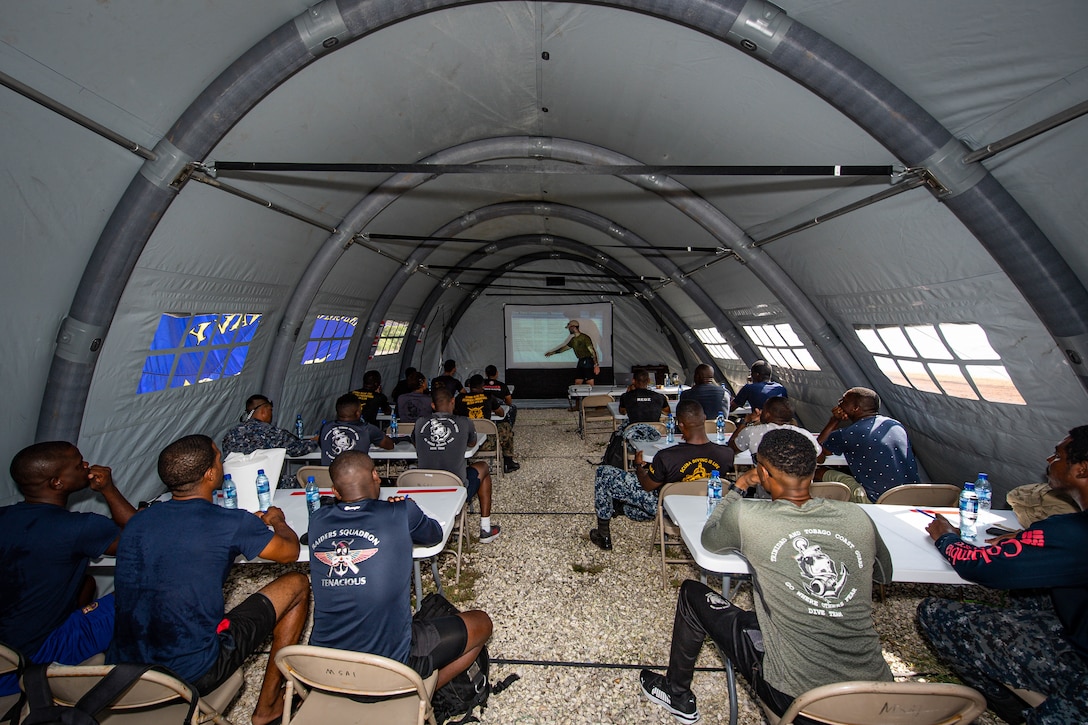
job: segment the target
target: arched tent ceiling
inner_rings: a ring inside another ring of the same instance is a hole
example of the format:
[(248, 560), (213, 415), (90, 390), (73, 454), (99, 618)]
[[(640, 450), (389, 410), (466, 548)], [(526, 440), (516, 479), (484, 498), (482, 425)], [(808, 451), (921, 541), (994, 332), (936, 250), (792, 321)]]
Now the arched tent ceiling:
[[(4, 438), (11, 453), (39, 434), (76, 437), (91, 450), (115, 456), (136, 424), (159, 407), (130, 397), (150, 330), (161, 312), (228, 304), (260, 311), (268, 320), (243, 376), (211, 393), (167, 392), (178, 417), (150, 426), (156, 433), (221, 427), (243, 392), (271, 381), (292, 403), (326, 398), (348, 381), (348, 364), (334, 373), (297, 372), (297, 331), (319, 311), (353, 307), (363, 318), (413, 251), (393, 242), (342, 248), (356, 233), (424, 236), (474, 210), (505, 202), (547, 202), (583, 209), (629, 230), (655, 247), (733, 248), (745, 263), (723, 254), (668, 252), (681, 274), (655, 292), (692, 328), (716, 324), (696, 285), (732, 325), (767, 320), (793, 322), (822, 364), (820, 375), (786, 372), (810, 421), (822, 414), (846, 384), (869, 383), (911, 428), (928, 467), (955, 453), (969, 470), (995, 457), (1011, 477), (1033, 469), (1013, 451), (1018, 423), (1038, 432), (1026, 448), (1042, 454), (1058, 429), (1075, 423), (1084, 394), (1062, 350), (1083, 351), (1088, 256), (1082, 242), (1088, 223), (1079, 153), (1088, 134), (1081, 118), (973, 165), (962, 166), (954, 137), (979, 147), (1085, 101), (1088, 8), (1073, 0), (1039, 2), (781, 3), (789, 19), (771, 14), (770, 36), (734, 20), (761, 3), (326, 2), (307, 13), (304, 2), (220, 0), (199, 5), (130, 1), (89, 8), (75, 2), (12, 6), (0, 21), (0, 71), (158, 154), (148, 163), (7, 89), (1, 98), (7, 171), (1, 203), (17, 256), (5, 273), (7, 307), (19, 311), (5, 365), (16, 393)], [(371, 218), (352, 218), (389, 174), (251, 172), (220, 174), (220, 180), (325, 228), (191, 182), (170, 188), (185, 161), (415, 162), (464, 145), (501, 138), (561, 140), (649, 165), (927, 165), (954, 193), (942, 202), (922, 187), (758, 248), (756, 241), (888, 188), (887, 178), (657, 176), (636, 184), (606, 176), (495, 173), (428, 176), (393, 192)], [(995, 411), (1010, 432), (980, 436), (979, 419), (993, 412), (978, 403), (939, 399), (937, 421), (918, 394), (888, 383), (852, 333), (852, 323), (982, 322), (1031, 408)], [(600, 247), (636, 273), (657, 276), (661, 267), (642, 248), (620, 248), (608, 234), (552, 216), (516, 214), (472, 229), (474, 239), (557, 234)], [(441, 279), (416, 272), (386, 305), (408, 318)], [(144, 473), (157, 440), (150, 433), (133, 447), (131, 470)], [(429, 263), (447, 266), (473, 250), (472, 244), (436, 248)], [(754, 54), (725, 41), (730, 29), (760, 41)], [(1024, 35), (1045, 18), (1046, 41)], [(712, 225), (691, 212), (694, 204), (717, 215)], [(60, 347), (50, 343), (65, 316)]]

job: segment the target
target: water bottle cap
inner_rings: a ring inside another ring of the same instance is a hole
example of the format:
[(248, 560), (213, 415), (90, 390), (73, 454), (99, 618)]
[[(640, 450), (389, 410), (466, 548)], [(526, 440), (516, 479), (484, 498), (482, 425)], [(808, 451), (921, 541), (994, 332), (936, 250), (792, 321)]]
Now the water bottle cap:
[(988, 480), (988, 474), (980, 472), (977, 477), (979, 479)]
[(228, 473), (227, 473), (225, 474), (224, 475), (224, 481), (231, 480), (232, 480), (232, 475)]
[(720, 478), (720, 472), (716, 470), (711, 472), (711, 478)]
[(973, 491), (974, 489), (974, 482), (965, 482), (964, 485), (964, 489), (968, 491)]
[(315, 481), (314, 477), (312, 476), (308, 476), (307, 481), (309, 483), (314, 483)]
[(265, 473), (264, 469), (258, 469), (258, 475), (264, 475)]

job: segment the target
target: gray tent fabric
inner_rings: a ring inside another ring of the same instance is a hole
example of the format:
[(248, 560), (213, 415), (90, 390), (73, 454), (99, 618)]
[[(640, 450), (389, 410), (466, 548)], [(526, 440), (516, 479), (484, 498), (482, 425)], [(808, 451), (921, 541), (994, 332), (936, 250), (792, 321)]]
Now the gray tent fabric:
[[(95, 6), (60, 0), (6, 7), (0, 26), (0, 103), (4, 124), (0, 209), (7, 233), (3, 285), (8, 343), (0, 353), (8, 404), (0, 438), (5, 459), (36, 439), (71, 438), (90, 460), (111, 465), (130, 500), (158, 492), (153, 460), (164, 443), (189, 432), (221, 436), (253, 391), (273, 396), (280, 422), (328, 417), (332, 401), (374, 367), (391, 383), (408, 364), (432, 374), (441, 358), (454, 356), (465, 370), (499, 362), (490, 343), (477, 351), (468, 320), (494, 328), (506, 286), (521, 271), (561, 273), (593, 268), (567, 259), (539, 260), (551, 237), (572, 240), (629, 272), (645, 300), (615, 297), (619, 365), (653, 360), (684, 368), (707, 354), (695, 331), (715, 327), (737, 355), (712, 361), (736, 388), (760, 349), (753, 327), (789, 324), (819, 369), (777, 366), (805, 424), (818, 428), (845, 387), (864, 384), (879, 391), (888, 412), (906, 423), (928, 478), (956, 483), (988, 470), (998, 493), (1038, 480), (1041, 461), (1067, 429), (1084, 421), (1088, 315), (1084, 149), (1088, 120), (1080, 116), (980, 160), (965, 162), (967, 154), (1084, 103), (1088, 95), (1088, 6), (1078, 0), (918, 2), (652, 2), (564, 3), (371, 0), (162, 3), (122, 0)], [(1026, 405), (965, 399), (896, 384), (858, 335), (859, 326), (979, 324)], [(888, 165), (898, 177), (649, 174), (624, 177), (556, 173), (392, 174), (334, 172), (213, 172), (215, 161), (393, 163), (459, 158), (468, 163), (707, 165)], [(161, 315), (260, 314), (241, 375), (149, 393), (135, 392)], [(355, 318), (360, 322), (344, 360), (302, 365), (310, 330), (319, 315)], [(411, 323), (406, 355), (375, 355), (374, 338), (383, 319)], [(894, 187), (899, 175), (927, 183), (839, 217), (828, 214)], [(443, 326), (481, 278), (494, 270), (492, 289), (470, 303), (455, 329)], [(132, 142), (120, 146), (65, 116), (62, 106)], [(0, 488), (0, 505), (19, 498), (9, 479)], [(818, 222), (765, 245), (760, 242), (813, 219)], [(475, 272), (457, 277), (448, 270), (468, 258)], [(17, 83), (35, 91), (39, 102), (11, 90)], [(504, 246), (495, 242), (517, 237), (539, 242)]]

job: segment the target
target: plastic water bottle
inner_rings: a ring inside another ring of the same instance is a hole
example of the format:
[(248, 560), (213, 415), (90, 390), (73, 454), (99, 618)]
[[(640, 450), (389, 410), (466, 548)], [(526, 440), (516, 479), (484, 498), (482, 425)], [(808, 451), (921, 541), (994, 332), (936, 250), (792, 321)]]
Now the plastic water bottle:
[(722, 484), (719, 471), (714, 470), (711, 474), (707, 488), (707, 516), (709, 517), (713, 512), (716, 506), (720, 501), (722, 497)]
[(959, 501), (960, 523), (960, 534), (963, 541), (971, 544), (975, 543), (977, 532), (977, 524), (979, 501), (973, 482), (965, 482)]
[(979, 473), (974, 485), (976, 494), (978, 498), (978, 510), (980, 518), (984, 514), (989, 512), (991, 508), (992, 496), (992, 487), (990, 482), (986, 473)]
[(670, 413), (667, 418), (666, 423), (667, 435), (666, 442), (672, 445), (675, 441), (674, 437), (675, 421), (674, 416)]
[(302, 439), (304, 436), (304, 422), (301, 414), (296, 415), (295, 428), (295, 433), (297, 438)]
[(398, 433), (398, 422), (396, 414), (394, 409), (391, 413), (389, 428), (389, 437), (396, 437)]
[(320, 491), (313, 476), (308, 476), (305, 491), (306, 503), (309, 516), (320, 508)]
[(228, 509), (238, 509), (237, 491), (236, 486), (232, 479), (231, 474), (225, 474), (222, 485), (223, 499), (223, 506)]
[(259, 507), (261, 511), (267, 511), (271, 504), (271, 498), (270, 483), (268, 478), (265, 473), (264, 469), (258, 469), (256, 481), (256, 487)]
[(720, 411), (716, 419), (717, 439), (717, 444), (725, 444), (725, 416), (723, 411)]

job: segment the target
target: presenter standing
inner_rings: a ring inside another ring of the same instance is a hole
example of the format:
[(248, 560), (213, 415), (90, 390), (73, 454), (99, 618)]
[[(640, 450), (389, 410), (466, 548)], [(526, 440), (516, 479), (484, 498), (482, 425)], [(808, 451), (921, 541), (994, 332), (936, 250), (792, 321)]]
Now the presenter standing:
[(587, 334), (580, 332), (578, 320), (570, 320), (566, 325), (571, 337), (558, 347), (546, 352), (544, 356), (549, 357), (560, 353), (568, 349), (573, 350), (578, 359), (575, 374), (574, 385), (586, 384), (593, 385), (596, 375), (600, 373), (599, 360), (593, 341)]

